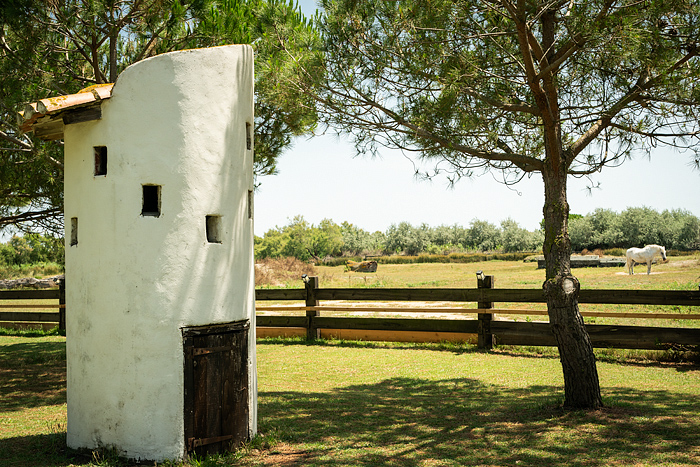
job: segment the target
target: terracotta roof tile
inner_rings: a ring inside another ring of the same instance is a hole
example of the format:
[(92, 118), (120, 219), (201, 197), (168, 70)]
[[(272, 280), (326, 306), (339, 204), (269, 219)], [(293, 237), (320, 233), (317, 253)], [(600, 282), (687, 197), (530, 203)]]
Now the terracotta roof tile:
[(40, 137), (44, 139), (58, 139), (62, 138), (63, 128), (62, 113), (74, 109), (98, 105), (103, 100), (110, 98), (113, 84), (94, 85), (84, 89), (75, 94), (47, 98), (25, 105), (24, 110), (19, 112), (18, 118), (21, 130), (26, 133), (33, 131)]

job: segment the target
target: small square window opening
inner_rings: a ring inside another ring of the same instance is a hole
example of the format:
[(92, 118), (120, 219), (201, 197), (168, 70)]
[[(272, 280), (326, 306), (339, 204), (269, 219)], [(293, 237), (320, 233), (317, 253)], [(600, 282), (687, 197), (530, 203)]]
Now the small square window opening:
[(212, 243), (222, 243), (221, 236), (221, 216), (213, 215), (206, 215), (206, 234), (207, 242)]
[(161, 213), (161, 186), (157, 185), (142, 185), (143, 193), (142, 216), (146, 216), (159, 217)]
[(107, 173), (107, 146), (95, 146), (94, 149), (94, 176), (105, 176)]

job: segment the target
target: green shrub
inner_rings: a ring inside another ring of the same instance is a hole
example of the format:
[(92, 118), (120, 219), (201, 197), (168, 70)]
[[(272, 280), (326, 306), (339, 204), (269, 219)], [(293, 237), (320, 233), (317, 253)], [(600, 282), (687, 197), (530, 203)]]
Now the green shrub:
[(46, 236), (35, 234), (27, 234), (22, 237), (14, 236), (6, 243), (0, 245), (0, 265), (10, 266), (11, 265), (25, 265), (41, 263), (51, 263), (64, 264), (64, 239), (60, 237)]
[(40, 278), (53, 276), (63, 274), (64, 270), (64, 266), (56, 263), (38, 263), (36, 264), (10, 265), (0, 265), (0, 279), (4, 280), (9, 279), (13, 279), (27, 277), (31, 277)]
[(609, 248), (611, 249), (607, 249), (603, 250), (603, 254), (607, 256), (618, 256), (625, 257), (626, 255), (626, 249), (620, 248)]

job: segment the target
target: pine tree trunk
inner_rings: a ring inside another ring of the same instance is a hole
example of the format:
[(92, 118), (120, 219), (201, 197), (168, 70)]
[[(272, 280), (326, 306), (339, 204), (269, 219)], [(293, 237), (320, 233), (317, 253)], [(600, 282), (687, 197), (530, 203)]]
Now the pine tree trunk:
[(544, 253), (546, 266), (546, 280), (543, 286), (548, 308), (548, 312), (552, 331), (556, 339), (563, 371), (565, 391), (564, 407), (568, 408), (583, 409), (595, 409), (603, 406), (593, 347), (579, 311), (578, 302), (580, 287), (579, 281), (571, 274), (570, 262), (571, 246), (568, 234), (568, 220), (569, 208), (566, 196), (566, 174), (546, 170), (542, 173), (545, 186), (545, 203), (544, 207), (545, 231)]

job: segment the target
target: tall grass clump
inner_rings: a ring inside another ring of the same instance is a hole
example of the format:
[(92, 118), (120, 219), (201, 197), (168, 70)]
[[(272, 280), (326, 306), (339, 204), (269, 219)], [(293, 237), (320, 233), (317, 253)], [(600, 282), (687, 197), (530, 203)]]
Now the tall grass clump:
[(256, 261), (255, 268), (255, 283), (256, 287), (284, 287), (292, 284), (296, 286), (300, 285), (301, 277), (305, 274), (311, 276), (316, 274), (312, 264), (299, 260), (293, 257), (282, 257), (280, 258), (267, 258)]

